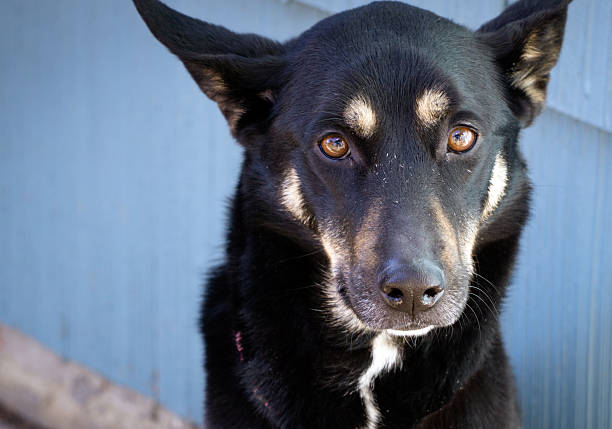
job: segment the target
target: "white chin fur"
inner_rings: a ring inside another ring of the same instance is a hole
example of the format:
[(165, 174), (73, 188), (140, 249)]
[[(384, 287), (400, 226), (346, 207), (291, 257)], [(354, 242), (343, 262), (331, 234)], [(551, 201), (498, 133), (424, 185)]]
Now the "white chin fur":
[(408, 337), (416, 337), (425, 335), (431, 331), (435, 326), (427, 326), (427, 327), (414, 330), (401, 330), (387, 329), (386, 332), (391, 335), (397, 336)]

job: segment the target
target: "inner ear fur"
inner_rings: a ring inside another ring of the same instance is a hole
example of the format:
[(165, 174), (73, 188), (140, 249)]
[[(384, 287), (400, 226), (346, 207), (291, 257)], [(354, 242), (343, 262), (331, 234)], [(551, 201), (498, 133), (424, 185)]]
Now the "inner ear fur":
[(528, 126), (544, 107), (546, 99), (546, 92), (551, 70), (557, 62), (562, 44), (569, 0), (521, 0), (508, 7), (501, 15), (484, 25), (477, 31), (479, 38), (492, 48), (495, 59), (502, 72), (508, 91), (508, 102), (516, 117), (522, 122), (523, 126)]
[(238, 34), (220, 26), (207, 23), (180, 13), (168, 7), (158, 0), (134, 0), (137, 10), (155, 37), (182, 61), (190, 74), (205, 94), (217, 103), (227, 121), (234, 136), (238, 136), (241, 132), (264, 126), (274, 100), (274, 94), (278, 90), (284, 65), (284, 49), (282, 44), (254, 34)]

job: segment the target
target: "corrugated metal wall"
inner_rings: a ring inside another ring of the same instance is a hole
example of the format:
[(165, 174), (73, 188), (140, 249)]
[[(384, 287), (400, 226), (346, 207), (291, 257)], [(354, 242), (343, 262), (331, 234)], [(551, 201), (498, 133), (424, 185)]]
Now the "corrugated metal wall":
[[(201, 95), (180, 64), (153, 39), (128, 1), (5, 0), (0, 3), (0, 309), (0, 320), (27, 332), (65, 356), (91, 366), (114, 380), (157, 398), (180, 414), (201, 422), (202, 385), (201, 344), (195, 327), (203, 272), (221, 256), (225, 203), (236, 179), (240, 153), (215, 105)], [(504, 316), (507, 343), (518, 379), (527, 428), (612, 428), (612, 380), (612, 215), (612, 82), (612, 2), (605, 0), (577, 0), (571, 5), (565, 46), (550, 85), (549, 106), (533, 127), (525, 131), (522, 143), (531, 167), (535, 188), (533, 217), (527, 231), (517, 273)], [(239, 31), (257, 32), (284, 41), (330, 13), (365, 2), (351, 0), (206, 0), (167, 0), (172, 7)], [(474, 28), (503, 9), (504, 0), (420, 0), (412, 2)]]

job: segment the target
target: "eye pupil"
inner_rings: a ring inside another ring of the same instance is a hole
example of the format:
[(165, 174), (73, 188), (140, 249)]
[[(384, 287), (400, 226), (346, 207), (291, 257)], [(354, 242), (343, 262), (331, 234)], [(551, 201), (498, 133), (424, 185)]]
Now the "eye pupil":
[(336, 137), (329, 139), (330, 143), (333, 147), (336, 150), (340, 149), (341, 150), (343, 146), (343, 141), (340, 139)]
[(341, 158), (346, 156), (349, 151), (349, 147), (345, 139), (341, 135), (337, 134), (328, 134), (320, 141), (319, 145), (321, 149), (324, 154), (331, 158)]

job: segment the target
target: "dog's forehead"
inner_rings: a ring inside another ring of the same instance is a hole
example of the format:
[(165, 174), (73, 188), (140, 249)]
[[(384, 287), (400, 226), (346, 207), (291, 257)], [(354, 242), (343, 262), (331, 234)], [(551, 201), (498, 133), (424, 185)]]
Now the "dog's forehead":
[(303, 92), (307, 97), (293, 97), (301, 99), (299, 107), (304, 113), (300, 118), (311, 123), (305, 124), (306, 128), (312, 127), (315, 132), (323, 131), (318, 128), (329, 128), (335, 125), (348, 128), (355, 134), (366, 140), (374, 138), (383, 130), (398, 132), (405, 128), (402, 124), (409, 127), (432, 127), (451, 110), (451, 106), (458, 105), (461, 99), (453, 80), (419, 52), (407, 49), (390, 48), (384, 54), (379, 52), (381, 59), (375, 59), (368, 55), (352, 58), (349, 66), (337, 66), (332, 74), (326, 70), (323, 76), (315, 80), (314, 85)]
[[(399, 121), (405, 120), (407, 114), (417, 118), (426, 125), (433, 125), (447, 108), (460, 99), (476, 108), (491, 105), (490, 100), (476, 99), (480, 97), (497, 98), (495, 70), (472, 32), (465, 28), (425, 10), (401, 3), (389, 2), (379, 2), (335, 15), (317, 24), (293, 42), (294, 60), (293, 75), (296, 89), (291, 98), (305, 99), (299, 106), (309, 115), (317, 111), (341, 118), (359, 134), (367, 138), (383, 119)], [(481, 91), (486, 86), (491, 87), (489, 91)]]

